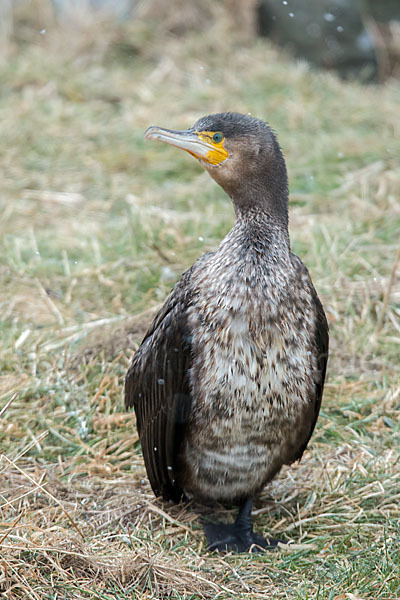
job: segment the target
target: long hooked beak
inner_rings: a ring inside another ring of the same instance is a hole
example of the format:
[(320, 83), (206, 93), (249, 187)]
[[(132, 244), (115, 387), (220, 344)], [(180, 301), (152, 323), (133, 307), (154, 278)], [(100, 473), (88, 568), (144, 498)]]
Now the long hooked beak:
[(217, 165), (228, 157), (228, 153), (222, 144), (214, 144), (208, 132), (197, 132), (192, 129), (181, 131), (170, 130), (154, 126), (150, 126), (145, 132), (144, 139), (158, 140), (182, 149), (186, 151), (195, 157), (205, 162), (213, 165)]

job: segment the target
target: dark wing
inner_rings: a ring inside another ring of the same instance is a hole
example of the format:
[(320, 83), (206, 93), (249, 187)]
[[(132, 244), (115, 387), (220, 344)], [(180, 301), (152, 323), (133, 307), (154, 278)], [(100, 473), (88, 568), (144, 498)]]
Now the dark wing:
[(138, 431), (142, 446), (144, 460), (149, 480), (155, 495), (179, 501), (183, 493), (175, 481), (176, 469), (176, 458), (184, 433), (191, 405), (191, 397), (189, 383), (189, 370), (191, 366), (191, 338), (186, 319), (187, 309), (190, 303), (191, 293), (189, 282), (192, 268), (181, 277), (157, 315), (134, 357), (125, 379), (125, 404), (127, 408), (134, 406), (136, 414)]
[(322, 399), (329, 351), (329, 328), (323, 307), (314, 289), (314, 298), (316, 313), (316, 318), (315, 341), (318, 354), (317, 364), (320, 375), (319, 380), (315, 382), (315, 393), (314, 418), (307, 443), (307, 444), (314, 430), (319, 413)]
[(308, 284), (315, 309), (315, 323), (314, 338), (317, 357), (318, 375), (315, 381), (314, 408), (313, 418), (308, 436), (299, 451), (298, 455), (295, 460), (300, 460), (304, 451), (306, 448), (314, 430), (318, 417), (320, 409), (323, 393), (329, 350), (329, 328), (322, 304), (312, 283), (312, 281), (307, 269), (300, 259), (295, 255), (291, 255), (293, 264), (297, 269), (301, 278)]

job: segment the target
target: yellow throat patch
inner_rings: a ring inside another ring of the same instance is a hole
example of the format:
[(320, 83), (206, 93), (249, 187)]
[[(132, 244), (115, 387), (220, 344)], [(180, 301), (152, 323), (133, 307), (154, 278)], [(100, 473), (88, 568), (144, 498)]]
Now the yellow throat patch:
[(228, 158), (229, 155), (227, 151), (224, 146), (224, 137), (223, 135), (221, 141), (217, 142), (212, 139), (214, 135), (220, 132), (206, 131), (195, 132), (199, 139), (207, 144), (207, 145), (212, 146), (206, 156), (200, 158), (213, 165), (217, 165), (221, 163)]

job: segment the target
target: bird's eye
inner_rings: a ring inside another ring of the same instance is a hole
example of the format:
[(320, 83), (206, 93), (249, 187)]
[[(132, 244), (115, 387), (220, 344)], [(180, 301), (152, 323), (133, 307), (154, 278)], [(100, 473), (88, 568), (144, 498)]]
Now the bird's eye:
[(221, 132), (215, 132), (212, 138), (215, 143), (220, 143), (223, 139), (224, 136), (223, 135)]

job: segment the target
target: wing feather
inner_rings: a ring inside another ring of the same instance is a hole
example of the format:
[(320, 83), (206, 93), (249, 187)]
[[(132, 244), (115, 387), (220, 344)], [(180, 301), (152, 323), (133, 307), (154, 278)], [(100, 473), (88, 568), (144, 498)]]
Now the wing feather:
[(314, 410), (313, 419), (310, 426), (309, 432), (295, 459), (299, 461), (306, 448), (315, 428), (319, 413), (322, 399), (328, 359), (329, 347), (329, 328), (322, 304), (312, 283), (311, 278), (306, 267), (297, 256), (292, 254), (291, 256), (293, 266), (298, 270), (299, 276), (307, 279), (313, 301), (315, 308), (315, 327), (314, 334), (315, 350), (317, 358), (317, 365), (318, 369), (314, 383), (314, 396), (313, 394)]
[(166, 499), (180, 500), (183, 492), (176, 480), (177, 456), (184, 435), (191, 404), (191, 397), (189, 381), (189, 370), (191, 366), (191, 346), (187, 320), (187, 309), (190, 303), (190, 269), (182, 277), (157, 315), (135, 355), (126, 377), (125, 386), (125, 403), (127, 408), (134, 406), (137, 419), (138, 432), (141, 441), (144, 460), (150, 483), (156, 496), (162, 496)]

